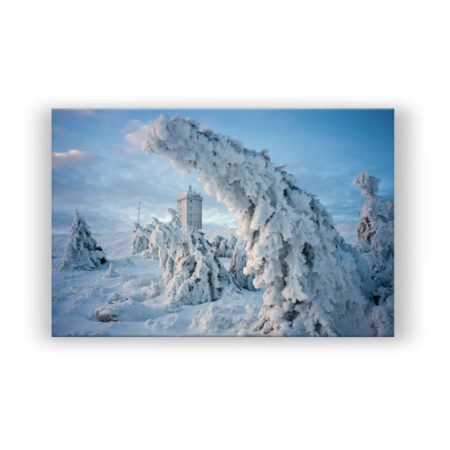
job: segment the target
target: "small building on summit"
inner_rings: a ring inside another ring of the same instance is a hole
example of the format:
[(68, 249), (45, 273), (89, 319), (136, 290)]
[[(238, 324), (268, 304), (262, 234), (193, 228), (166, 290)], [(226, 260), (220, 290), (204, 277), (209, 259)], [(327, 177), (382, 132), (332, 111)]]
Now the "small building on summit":
[(183, 226), (189, 226), (198, 229), (202, 229), (202, 198), (200, 194), (192, 190), (191, 184), (190, 186), (189, 184), (187, 192), (182, 193), (177, 199), (178, 209), (178, 216)]

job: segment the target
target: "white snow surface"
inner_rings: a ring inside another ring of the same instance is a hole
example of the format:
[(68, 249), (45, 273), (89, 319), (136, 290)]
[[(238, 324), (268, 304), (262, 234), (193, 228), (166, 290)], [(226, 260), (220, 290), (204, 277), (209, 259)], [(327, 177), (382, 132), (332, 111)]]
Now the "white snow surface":
[[(252, 326), (258, 321), (258, 313), (262, 306), (262, 291), (254, 292), (235, 290), (216, 301), (195, 305), (171, 305), (164, 296), (151, 291), (151, 286), (157, 285), (161, 280), (163, 275), (158, 260), (138, 255), (131, 255), (130, 242), (132, 238), (132, 229), (126, 231), (95, 234), (95, 239), (104, 250), (108, 260), (103, 270), (87, 271), (53, 271), (52, 316), (52, 330), (54, 336), (211, 336), (219, 335), (234, 336), (252, 335)], [(60, 262), (69, 235), (52, 235), (53, 245), (52, 258), (54, 269)], [(117, 314), (119, 321), (102, 322), (97, 319), (95, 312), (98, 308), (106, 309), (108, 304), (111, 308), (110, 312)], [(220, 258), (221, 263), (228, 269), (230, 258)], [(224, 234), (222, 230), (208, 230), (213, 237), (217, 234)]]

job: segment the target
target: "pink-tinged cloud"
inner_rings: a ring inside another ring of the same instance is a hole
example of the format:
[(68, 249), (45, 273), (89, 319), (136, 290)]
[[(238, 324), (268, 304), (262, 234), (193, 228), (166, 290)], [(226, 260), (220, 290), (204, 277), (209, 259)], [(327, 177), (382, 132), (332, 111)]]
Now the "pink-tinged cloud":
[(87, 152), (81, 151), (76, 149), (72, 149), (66, 152), (58, 153), (56, 152), (52, 153), (52, 167), (58, 169), (66, 168), (70, 166), (86, 164), (95, 159), (95, 156)]

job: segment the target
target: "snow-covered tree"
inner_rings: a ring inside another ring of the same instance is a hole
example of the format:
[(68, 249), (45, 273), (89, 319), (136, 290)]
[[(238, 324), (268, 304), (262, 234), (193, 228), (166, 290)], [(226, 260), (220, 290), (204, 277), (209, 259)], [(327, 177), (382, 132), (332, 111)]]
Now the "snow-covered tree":
[(219, 257), (231, 258), (235, 246), (237, 241), (237, 237), (233, 236), (229, 239), (226, 238), (220, 235), (217, 235), (211, 244), (214, 248), (215, 254), (218, 258)]
[(203, 183), (208, 194), (216, 193), (218, 200), (223, 201), (239, 222), (238, 236), (246, 242), (247, 261), (246, 272), (255, 274), (254, 283), (255, 288), (265, 288), (264, 303), (256, 330), (264, 334), (333, 336), (331, 335), (374, 335), (376, 331), (370, 322), (372, 291), (373, 285), (367, 265), (356, 250), (344, 242), (333, 226), (332, 220), (317, 198), (297, 186), (295, 178), (283, 170), (283, 166), (274, 166), (265, 150), (258, 152), (246, 149), (239, 141), (209, 131), (202, 131), (194, 121), (176, 116), (171, 119), (162, 114), (154, 123), (143, 145), (145, 152), (168, 157), (174, 167), (184, 173), (194, 170), (198, 170), (198, 180)]
[(182, 227), (175, 210), (169, 210), (172, 215), (172, 220), (168, 223), (163, 223), (156, 219), (152, 222), (153, 230), (149, 238), (149, 246), (148, 251), (150, 255), (158, 258), (163, 275), (163, 282), (166, 288), (166, 297), (176, 304), (198, 304), (219, 299), (225, 290), (234, 288), (233, 279), (214, 254), (214, 249), (201, 232), (193, 228)]
[(375, 284), (373, 298), (375, 305), (372, 315), (374, 325), (380, 335), (392, 335), (394, 321), (393, 317), (394, 309), (393, 289), (394, 273), (394, 214), (393, 205), (389, 202), (385, 202), (377, 195), (380, 179), (369, 175), (367, 171), (363, 171), (353, 182), (367, 199), (363, 205), (360, 216), (360, 221), (357, 231), (357, 246), (363, 257), (368, 262)]
[(245, 250), (246, 242), (244, 241), (238, 241), (235, 245), (230, 264), (230, 272), (233, 276), (237, 285), (241, 288), (249, 290), (254, 291), (255, 289), (253, 284), (254, 274), (247, 274), (245, 269), (247, 258)]
[(131, 252), (133, 255), (140, 254), (147, 250), (149, 242), (149, 236), (153, 228), (151, 224), (148, 224), (143, 227), (141, 227), (139, 223), (135, 223), (133, 229), (132, 239), (131, 246)]
[(102, 249), (97, 243), (91, 234), (88, 226), (84, 219), (80, 216), (77, 210), (75, 210), (73, 223), (70, 230), (69, 236), (63, 257), (61, 265), (59, 266), (60, 270), (94, 270), (101, 266), (107, 262), (105, 255)]

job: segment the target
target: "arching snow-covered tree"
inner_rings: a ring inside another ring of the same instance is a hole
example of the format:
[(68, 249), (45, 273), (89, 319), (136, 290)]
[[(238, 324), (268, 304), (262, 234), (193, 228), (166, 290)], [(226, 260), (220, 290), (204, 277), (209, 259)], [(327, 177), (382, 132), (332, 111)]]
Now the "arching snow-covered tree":
[(230, 272), (233, 276), (237, 285), (241, 288), (252, 291), (256, 290), (255, 289), (253, 284), (254, 274), (246, 274), (245, 271), (246, 263), (247, 259), (245, 250), (246, 242), (244, 241), (238, 241), (235, 245), (230, 264)]
[(182, 227), (175, 210), (169, 210), (172, 215), (172, 220), (168, 223), (163, 223), (156, 219), (152, 221), (153, 229), (149, 238), (149, 254), (158, 258), (163, 275), (163, 282), (166, 288), (166, 297), (177, 304), (198, 304), (218, 300), (225, 290), (234, 288), (233, 279), (214, 254), (214, 250), (201, 232), (193, 228)]
[(377, 195), (380, 179), (369, 175), (367, 171), (363, 171), (353, 182), (367, 199), (363, 205), (360, 216), (360, 221), (357, 231), (357, 246), (363, 257), (368, 262), (375, 284), (373, 297), (375, 305), (372, 315), (374, 325), (380, 335), (393, 335), (394, 317), (393, 289), (394, 275), (394, 216), (393, 205), (389, 202), (385, 202)]
[(218, 200), (224, 202), (239, 222), (238, 236), (246, 241), (247, 271), (255, 274), (254, 283), (256, 288), (266, 288), (264, 295), (264, 305), (260, 313), (257, 330), (264, 334), (333, 336), (331, 335), (374, 335), (376, 331), (369, 320), (372, 306), (372, 283), (367, 265), (353, 248), (346, 244), (333, 226), (331, 218), (315, 197), (297, 186), (295, 178), (284, 171), (282, 166), (275, 167), (265, 151), (258, 152), (246, 149), (239, 141), (205, 130), (201, 131), (195, 122), (176, 116), (171, 119), (162, 114), (154, 123), (144, 143), (144, 150), (149, 154), (156, 154), (168, 157), (174, 167), (184, 173), (194, 170), (198, 170), (198, 180), (203, 183), (208, 194), (216, 193)]
[(94, 270), (101, 266), (107, 262), (105, 255), (102, 249), (97, 243), (91, 234), (88, 226), (84, 219), (80, 216), (76, 209), (74, 213), (74, 219), (70, 231), (68, 240), (66, 246), (61, 265), (59, 266), (60, 270)]

